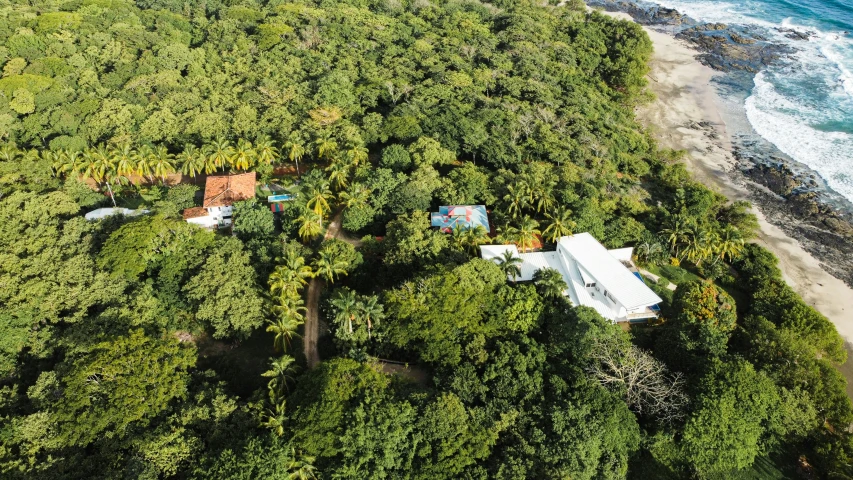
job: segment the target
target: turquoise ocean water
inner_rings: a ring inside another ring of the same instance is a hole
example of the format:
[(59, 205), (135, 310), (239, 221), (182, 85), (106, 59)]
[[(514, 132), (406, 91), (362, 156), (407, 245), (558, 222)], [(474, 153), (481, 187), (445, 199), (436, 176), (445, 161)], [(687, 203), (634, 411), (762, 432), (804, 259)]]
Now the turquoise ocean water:
[[(757, 0), (741, 2), (698, 0), (654, 0), (658, 4), (675, 9), (699, 21), (752, 26), (769, 40), (790, 45), (797, 51), (782, 62), (759, 72), (755, 77), (753, 86), (743, 105), (749, 122), (756, 132), (783, 152), (820, 175), (831, 189), (853, 202), (853, 0)], [(814, 33), (808, 40), (797, 40), (786, 37), (785, 29)]]

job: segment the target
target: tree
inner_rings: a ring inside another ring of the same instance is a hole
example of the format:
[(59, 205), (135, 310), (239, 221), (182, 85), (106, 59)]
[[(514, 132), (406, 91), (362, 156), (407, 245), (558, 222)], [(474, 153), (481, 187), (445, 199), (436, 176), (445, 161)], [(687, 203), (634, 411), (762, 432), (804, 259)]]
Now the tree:
[(521, 265), (523, 262), (520, 257), (515, 256), (511, 250), (506, 249), (500, 257), (498, 257), (496, 262), (499, 268), (509, 277), (515, 282), (517, 277), (521, 275)]
[(741, 360), (732, 360), (725, 363), (713, 361), (711, 371), (703, 377), (700, 383), (700, 392), (695, 399), (696, 406), (685, 426), (682, 440), (685, 458), (698, 473), (705, 475), (743, 469), (751, 465), (758, 454), (762, 453), (761, 440), (765, 433), (765, 423), (779, 405), (779, 396), (772, 381), (762, 373), (756, 371), (748, 362)]
[(528, 216), (524, 216), (519, 223), (517, 227), (511, 227), (507, 229), (506, 235), (513, 239), (514, 243), (521, 247), (522, 252), (526, 252), (530, 248), (538, 243), (538, 237), (542, 232), (537, 228), (539, 224), (536, 220)]
[(290, 347), (290, 342), (293, 338), (298, 336), (296, 332), (299, 326), (304, 323), (304, 318), (301, 312), (305, 311), (304, 303), (301, 298), (286, 295), (278, 298), (278, 303), (273, 306), (274, 319), (268, 321), (268, 325), (266, 331), (274, 334), (274, 349), (277, 351), (283, 351)]
[(197, 306), (195, 318), (213, 327), (215, 338), (235, 337), (246, 338), (256, 328), (264, 323), (264, 302), (256, 283), (256, 273), (251, 265), (248, 253), (243, 250), (240, 241), (232, 238), (221, 241), (206, 259), (198, 274), (191, 278), (182, 290)]
[(330, 283), (334, 283), (335, 278), (347, 274), (347, 268), (350, 266), (344, 260), (330, 251), (320, 250), (317, 256), (312, 263), (313, 268), (316, 276), (323, 278)]
[[(337, 290), (334, 297), (330, 300), (330, 304), (334, 307), (336, 311), (335, 320), (338, 325), (339, 332), (338, 336), (341, 338), (347, 338), (352, 336), (354, 332), (353, 323), (359, 324), (361, 319), (360, 313), (358, 307), (358, 301), (357, 294), (353, 291), (346, 288)], [(346, 332), (342, 336), (340, 332)]]
[(263, 373), (262, 376), (270, 379), (267, 386), (270, 400), (277, 405), (284, 397), (287, 390), (287, 383), (292, 381), (292, 375), (296, 372), (295, 359), (288, 355), (283, 355), (270, 361), (270, 369)]
[(295, 163), (297, 174), (297, 176), (301, 176), (299, 170), (299, 161), (306, 153), (305, 147), (298, 135), (295, 132), (289, 136), (287, 142), (285, 143), (285, 147), (288, 151), (288, 158)]
[(721, 355), (725, 352), (729, 336), (735, 328), (737, 319), (735, 302), (727, 293), (710, 283), (702, 281), (696, 281), (681, 284), (675, 293), (672, 304), (673, 315), (671, 319), (670, 326), (676, 336), (680, 351), (689, 352), (696, 356), (711, 355)]
[(298, 233), (304, 242), (307, 242), (319, 236), (323, 231), (323, 216), (309, 209), (305, 209), (299, 217), (294, 221), (298, 226)]
[(306, 200), (306, 207), (310, 209), (317, 215), (325, 215), (331, 208), (328, 202), (333, 196), (328, 180), (320, 176), (314, 175), (306, 175), (303, 180), (303, 190)]
[(233, 223), (232, 230), (234, 234), (244, 241), (271, 236), (275, 231), (275, 221), (274, 216), (270, 209), (264, 205), (260, 204), (256, 199), (252, 199), (236, 202), (233, 204)]
[(348, 177), (350, 172), (351, 166), (343, 160), (339, 158), (334, 158), (325, 171), (329, 174), (329, 181), (337, 191), (339, 191), (347, 187), (349, 181)]
[(624, 398), (627, 405), (638, 414), (652, 416), (665, 423), (675, 422), (683, 418), (689, 397), (684, 393), (684, 380), (680, 373), (670, 374), (666, 366), (647, 353), (625, 341), (619, 341), (617, 336), (595, 341), (591, 349), (592, 363), (587, 371), (600, 383)]
[(102, 436), (121, 438), (129, 433), (129, 427), (136, 425), (143, 426), (166, 408), (171, 400), (184, 396), (189, 379), (186, 371), (194, 365), (194, 352), (173, 338), (163, 339), (150, 338), (140, 330), (133, 330), (125, 336), (97, 343), (92, 349), (80, 358), (70, 358), (59, 368), (62, 387), (62, 398), (51, 407), (50, 414), (58, 427), (62, 444), (70, 446), (85, 446)]
[(544, 238), (553, 243), (557, 243), (560, 237), (572, 235), (574, 229), (576, 224), (571, 217), (572, 213), (571, 210), (563, 207), (559, 207), (556, 211), (551, 214), (545, 214), (549, 221), (547, 226), (542, 233)]
[(544, 268), (536, 271), (533, 276), (533, 282), (541, 296), (545, 298), (554, 299), (563, 298), (565, 292), (568, 287), (561, 273), (555, 269), (551, 268)]

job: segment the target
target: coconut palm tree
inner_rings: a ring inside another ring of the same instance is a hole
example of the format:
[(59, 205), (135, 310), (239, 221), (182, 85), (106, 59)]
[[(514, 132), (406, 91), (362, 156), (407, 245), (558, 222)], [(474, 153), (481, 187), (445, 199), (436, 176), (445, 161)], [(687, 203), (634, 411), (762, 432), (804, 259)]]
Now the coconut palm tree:
[(338, 151), (338, 143), (332, 138), (328, 132), (324, 132), (314, 141), (317, 151), (317, 156), (319, 159), (330, 158)]
[(311, 210), (306, 208), (300, 216), (296, 219), (296, 223), (300, 226), (298, 232), (304, 243), (315, 238), (323, 232), (323, 217)]
[(667, 227), (658, 232), (666, 239), (670, 246), (670, 251), (673, 256), (678, 257), (680, 245), (687, 243), (693, 231), (690, 227), (689, 222), (685, 220), (679, 215), (674, 215), (670, 217)]
[(235, 169), (244, 171), (248, 170), (255, 165), (257, 155), (252, 143), (244, 139), (240, 139), (235, 147), (228, 163)]
[(472, 257), (478, 255), (479, 246), (490, 242), (487, 231), (481, 224), (473, 227), (463, 227), (457, 224), (452, 231), (452, 240), (458, 248), (463, 250)]
[(284, 147), (288, 150), (288, 158), (295, 163), (297, 176), (300, 176), (299, 165), (299, 161), (306, 153), (305, 147), (301, 140), (296, 132), (290, 135)]
[(524, 253), (530, 248), (538, 242), (537, 236), (541, 234), (540, 230), (538, 230), (539, 222), (528, 216), (524, 216), (519, 223), (517, 230), (517, 243), (521, 248)]
[(21, 152), (14, 143), (4, 143), (0, 148), (0, 161), (11, 162), (15, 161), (19, 157)]
[(316, 480), (317, 469), (313, 465), (315, 457), (299, 455), (294, 448), (291, 447), (290, 452), (290, 457), (287, 462), (286, 467), (288, 474), (285, 480)]
[(351, 336), (354, 331), (353, 323), (360, 323), (361, 315), (357, 293), (347, 288), (336, 289), (334, 297), (330, 300), (330, 304), (335, 308), (335, 320), (338, 325), (338, 329), (346, 331)]
[(714, 232), (703, 228), (695, 231), (687, 240), (682, 250), (680, 259), (685, 259), (697, 265), (701, 264), (701, 262), (713, 256), (720, 237)]
[(270, 165), (274, 164), (279, 157), (280, 153), (273, 143), (268, 137), (264, 136), (256, 141), (255, 150), (258, 163), (263, 164)]
[(576, 224), (571, 218), (572, 212), (569, 208), (561, 207), (546, 216), (549, 222), (543, 232), (543, 237), (551, 243), (557, 243), (560, 237), (572, 235)]
[(507, 186), (507, 194), (502, 198), (507, 204), (506, 209), (508, 214), (514, 219), (518, 217), (523, 212), (521, 211), (529, 205), (528, 196), (526, 189), (518, 184)]
[(147, 178), (150, 183), (153, 183), (153, 164), (154, 150), (148, 145), (143, 145), (138, 152), (136, 164), (134, 171), (135, 174), (141, 176), (139, 177)]
[(281, 437), (284, 432), (284, 426), (287, 419), (286, 414), (286, 400), (282, 398), (272, 402), (273, 408), (267, 408), (264, 413), (262, 418), (261, 425), (271, 429), (275, 435)]
[(739, 230), (731, 225), (724, 227), (718, 239), (718, 243), (715, 245), (714, 254), (718, 256), (721, 259), (731, 261), (732, 259), (741, 255), (744, 249), (744, 241)]
[(176, 156), (176, 160), (181, 166), (181, 170), (182, 174), (187, 175), (194, 178), (206, 170), (209, 164), (207, 160), (207, 156), (202, 153), (202, 151), (192, 144), (188, 144), (182, 152)]
[(319, 178), (307, 183), (302, 187), (306, 197), (306, 207), (310, 209), (316, 214), (322, 216), (326, 214), (331, 208), (328, 201), (334, 197), (330, 189), (328, 180), (324, 178)]
[(325, 170), (329, 175), (328, 177), (330, 182), (337, 191), (339, 191), (348, 185), (348, 179), (350, 172), (350, 165), (336, 156)]
[(274, 320), (268, 320), (268, 325), (265, 332), (274, 333), (274, 348), (276, 352), (282, 352), (289, 348), (290, 342), (294, 337), (298, 337), (297, 331), (300, 325), (304, 324), (304, 317), (292, 315), (277, 315)]
[(150, 164), (153, 175), (161, 179), (161, 183), (165, 183), (166, 177), (170, 174), (175, 172), (174, 159), (174, 155), (170, 153), (166, 147), (162, 146), (158, 146), (153, 151), (153, 156), (151, 157)]
[(346, 156), (349, 161), (352, 165), (356, 167), (368, 159), (368, 150), (363, 145), (357, 144), (350, 144), (348, 149), (346, 152)]
[(556, 202), (553, 192), (555, 185), (551, 182), (546, 182), (546, 183), (539, 185), (537, 189), (531, 189), (533, 198), (533, 203), (536, 208), (536, 212), (549, 212), (554, 206)]
[(138, 153), (128, 142), (118, 147), (110, 150), (110, 154), (112, 158), (112, 163), (115, 167), (116, 173), (121, 176), (127, 177), (135, 173), (135, 168), (138, 163)]
[(282, 399), (287, 389), (287, 383), (292, 380), (292, 375), (296, 370), (295, 359), (291, 356), (285, 354), (278, 358), (274, 359), (270, 362), (270, 369), (261, 375), (269, 379), (268, 387), (270, 398), (275, 404), (277, 400)]
[[(268, 282), (271, 294), (276, 295), (284, 295), (288, 290), (297, 293), (307, 283), (305, 279), (307, 275), (297, 270), (293, 270), (285, 266), (277, 266), (270, 276)], [(307, 276), (310, 277), (310, 268)]]
[[(215, 171), (229, 165), (234, 153), (234, 149), (228, 141), (220, 137), (211, 144), (206, 146), (208, 153), (209, 164), (213, 166)], [(214, 173), (209, 171), (208, 171), (208, 173)]]
[(371, 189), (362, 183), (356, 182), (351, 184), (347, 190), (340, 192), (338, 197), (343, 206), (347, 208), (358, 208), (366, 205), (370, 198), (372, 191)]
[(505, 250), (502, 255), (498, 258), (496, 263), (503, 272), (515, 282), (517, 277), (521, 275), (521, 265), (523, 262), (520, 257), (515, 256), (511, 250)]
[(541, 296), (545, 298), (556, 299), (561, 298), (567, 287), (566, 283), (562, 275), (558, 270), (551, 268), (544, 268), (536, 271), (533, 276), (533, 282)]
[(286, 294), (278, 297), (278, 303), (272, 309), (274, 316), (274, 320), (268, 321), (269, 325), (267, 326), (266, 331), (275, 334), (274, 341), (274, 348), (278, 351), (283, 351), (285, 347), (289, 347), (290, 341), (293, 337), (298, 336), (296, 333), (298, 327), (304, 323), (304, 317), (302, 312), (306, 311), (302, 298), (297, 295), (290, 295)]
[(321, 250), (312, 263), (313, 268), (315, 272), (315, 276), (324, 278), (330, 283), (334, 283), (335, 278), (346, 273), (347, 263), (336, 257), (331, 253), (326, 251)]
[(363, 299), (359, 304), (362, 316), (366, 322), (368, 331), (368, 338), (371, 338), (371, 334), (374, 320), (378, 324), (379, 321), (385, 318), (384, 308), (378, 301), (378, 297), (374, 295), (363, 297)]
[(305, 258), (293, 250), (288, 250), (283, 262), (284, 266), (295, 273), (295, 276), (303, 280), (302, 285), (305, 285), (305, 280), (313, 277), (314, 276), (310, 266), (305, 265)]

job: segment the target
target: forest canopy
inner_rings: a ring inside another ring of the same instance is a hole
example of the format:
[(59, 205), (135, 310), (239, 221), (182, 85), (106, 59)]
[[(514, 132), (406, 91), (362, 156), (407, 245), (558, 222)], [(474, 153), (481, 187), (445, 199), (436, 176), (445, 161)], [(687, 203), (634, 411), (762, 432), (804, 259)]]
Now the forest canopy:
[[(647, 100), (646, 79), (652, 44), (639, 26), (589, 11), (577, 0), (551, 6), (529, 1), (332, 0), (294, 1), (49, 0), (0, 3), (0, 474), (4, 478), (471, 478), (736, 478), (772, 468), (781, 476), (802, 468), (822, 479), (851, 477), (853, 411), (837, 368), (847, 357), (835, 327), (787, 287), (771, 253), (751, 243), (757, 224), (746, 203), (729, 201), (689, 178), (677, 152), (661, 150), (634, 118), (634, 107)], [(658, 321), (626, 331), (589, 308), (570, 305), (560, 273), (541, 269), (531, 282), (516, 282), (518, 264), (479, 260), (479, 246), (490, 242), (515, 243), (520, 250), (552, 248), (559, 237), (587, 231), (609, 248), (632, 246), (636, 263), (661, 277), (649, 286), (663, 298)], [(233, 228), (212, 232), (183, 221), (188, 211), (201, 208), (201, 183), (208, 175), (255, 171), (257, 197), (233, 204)], [(485, 204), (492, 229), (431, 229), (427, 212), (448, 204)], [(107, 205), (148, 211), (89, 222), (82, 214)], [(293, 200), (269, 207), (265, 201), (276, 185)]]

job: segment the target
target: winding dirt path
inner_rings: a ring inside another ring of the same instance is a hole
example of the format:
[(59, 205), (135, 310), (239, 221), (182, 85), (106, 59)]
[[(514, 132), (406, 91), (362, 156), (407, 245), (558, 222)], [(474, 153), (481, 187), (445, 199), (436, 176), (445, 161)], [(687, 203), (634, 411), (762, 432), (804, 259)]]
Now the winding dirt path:
[[(317, 345), (319, 334), (319, 302), (324, 286), (324, 282), (320, 279), (314, 278), (309, 282), (306, 303), (306, 314), (305, 318), (303, 342), (305, 358), (309, 369), (315, 368), (320, 362), (320, 358), (317, 349)], [(360, 241), (351, 239), (344, 235), (341, 229), (342, 217), (342, 211), (338, 210), (328, 226), (324, 239), (337, 238), (348, 242), (356, 246), (360, 245)]]

